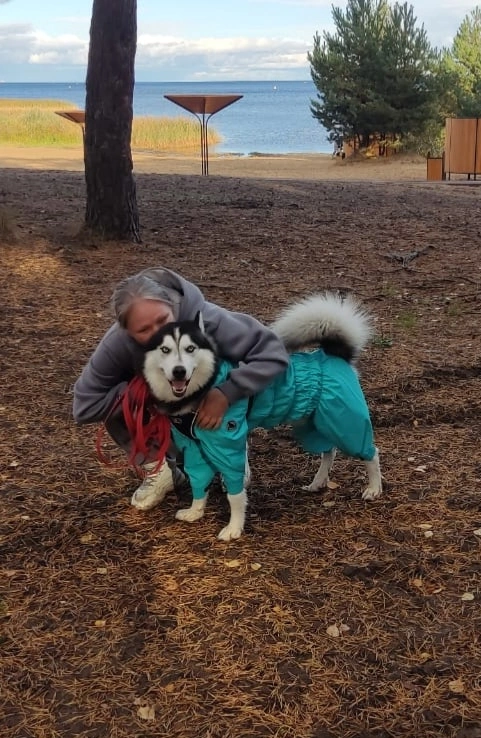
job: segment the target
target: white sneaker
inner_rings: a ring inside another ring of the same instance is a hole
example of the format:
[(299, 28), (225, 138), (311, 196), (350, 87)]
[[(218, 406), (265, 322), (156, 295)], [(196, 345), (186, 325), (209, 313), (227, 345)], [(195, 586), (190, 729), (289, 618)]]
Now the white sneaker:
[[(164, 463), (159, 471), (147, 474), (144, 479), (131, 498), (131, 505), (142, 510), (150, 510), (161, 502), (165, 498), (166, 494), (174, 489), (174, 481), (172, 471), (168, 464)], [(150, 469), (155, 468), (156, 464), (145, 464), (144, 468), (148, 471)]]

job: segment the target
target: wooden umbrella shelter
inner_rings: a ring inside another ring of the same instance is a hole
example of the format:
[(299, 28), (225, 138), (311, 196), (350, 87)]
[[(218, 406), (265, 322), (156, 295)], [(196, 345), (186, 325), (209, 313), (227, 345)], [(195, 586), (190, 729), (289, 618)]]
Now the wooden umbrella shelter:
[(199, 121), (201, 134), (201, 159), (202, 175), (208, 175), (208, 165), (209, 161), (208, 152), (208, 141), (207, 136), (209, 119), (216, 113), (237, 101), (243, 97), (243, 95), (235, 94), (206, 94), (208, 95), (196, 94), (189, 95), (183, 94), (174, 94), (172, 95), (164, 95), (165, 98), (178, 105), (189, 112), (195, 115)]
[(85, 112), (82, 110), (70, 110), (66, 111), (55, 111), (56, 114), (64, 118), (81, 126), (82, 132), (83, 141), (85, 141)]

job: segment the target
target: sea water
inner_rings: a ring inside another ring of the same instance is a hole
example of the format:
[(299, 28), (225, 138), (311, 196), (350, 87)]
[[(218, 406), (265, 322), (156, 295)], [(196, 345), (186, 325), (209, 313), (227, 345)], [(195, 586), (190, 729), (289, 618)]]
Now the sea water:
[[(222, 136), (222, 143), (210, 149), (212, 153), (232, 153), (243, 155), (254, 153), (273, 154), (300, 153), (331, 153), (333, 148), (324, 129), (312, 115), (310, 108), (311, 101), (316, 99), (317, 90), (311, 80), (299, 81), (213, 82), (198, 82), (164, 83), (136, 82), (134, 93), (134, 116), (166, 116), (170, 117), (187, 116), (191, 114), (164, 98), (164, 94), (240, 94), (242, 98), (214, 115), (207, 123)], [(0, 98), (51, 99), (72, 103), (83, 109), (85, 105), (85, 83), (0, 83)]]

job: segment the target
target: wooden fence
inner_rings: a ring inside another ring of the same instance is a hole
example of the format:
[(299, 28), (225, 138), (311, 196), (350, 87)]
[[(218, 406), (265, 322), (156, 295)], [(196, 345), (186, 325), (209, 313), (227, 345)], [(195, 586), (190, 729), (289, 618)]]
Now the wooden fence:
[(452, 174), (467, 174), (469, 179), (472, 175), (476, 180), (476, 175), (481, 173), (481, 118), (447, 118), (445, 129), (445, 148), (444, 167), (448, 180)]

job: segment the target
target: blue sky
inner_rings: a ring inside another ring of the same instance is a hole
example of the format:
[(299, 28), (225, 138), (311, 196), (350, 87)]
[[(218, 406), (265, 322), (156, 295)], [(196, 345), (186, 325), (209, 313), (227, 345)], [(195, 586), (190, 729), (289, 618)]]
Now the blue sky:
[[(136, 61), (136, 80), (143, 81), (291, 80), (309, 79), (309, 67), (306, 56), (315, 33), (332, 30), (332, 5), (345, 8), (345, 1), (317, 0), (183, 0), (164, 2), (160, 0), (138, 0), (138, 43)], [(73, 82), (85, 80), (92, 0), (0, 0), (0, 82)], [(481, 0), (416, 0), (412, 3), (419, 25), (423, 23), (431, 41), (435, 46), (449, 45), (462, 20)], [(116, 0), (110, 0), (114, 9)]]

